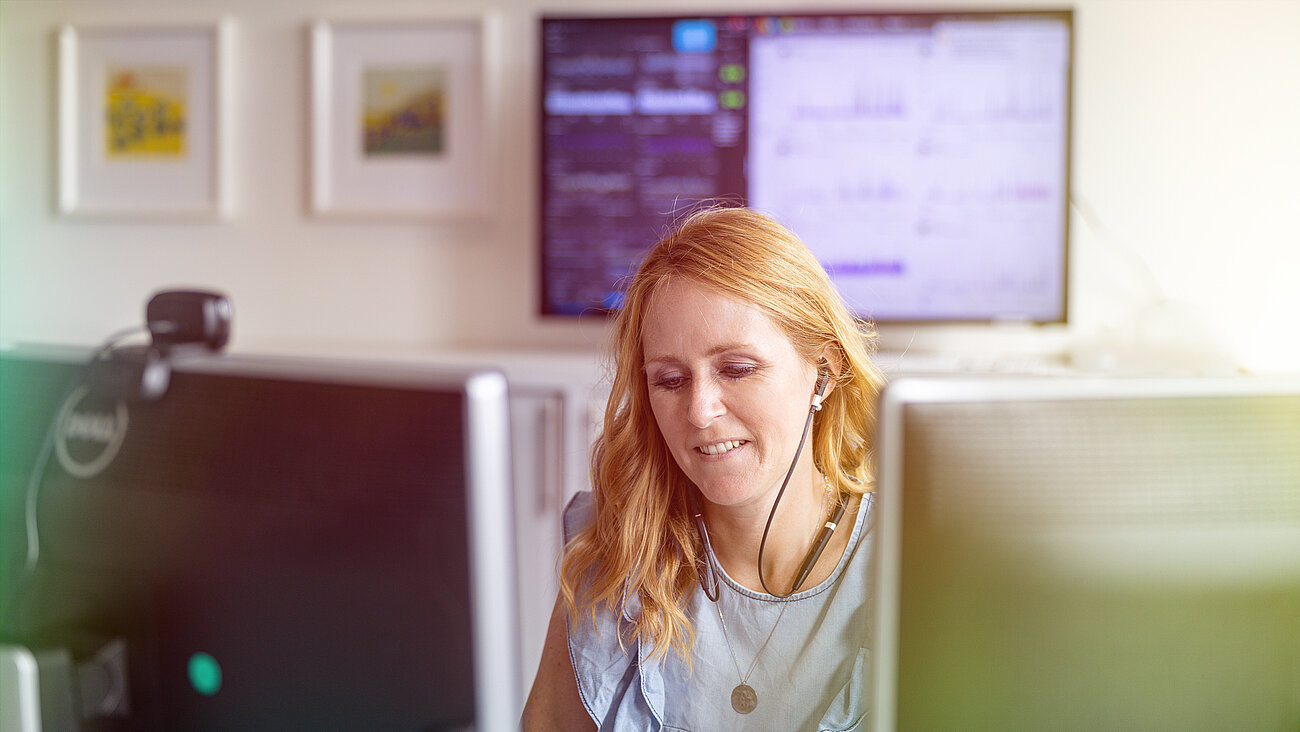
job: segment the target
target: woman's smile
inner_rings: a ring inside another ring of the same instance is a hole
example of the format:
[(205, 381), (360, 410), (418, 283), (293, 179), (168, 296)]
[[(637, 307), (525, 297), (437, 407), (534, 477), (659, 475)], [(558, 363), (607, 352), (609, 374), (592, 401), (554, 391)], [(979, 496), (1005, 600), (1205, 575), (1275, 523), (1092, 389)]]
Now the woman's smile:
[(732, 454), (748, 443), (744, 440), (730, 440), (706, 445), (695, 448), (704, 455), (717, 457)]

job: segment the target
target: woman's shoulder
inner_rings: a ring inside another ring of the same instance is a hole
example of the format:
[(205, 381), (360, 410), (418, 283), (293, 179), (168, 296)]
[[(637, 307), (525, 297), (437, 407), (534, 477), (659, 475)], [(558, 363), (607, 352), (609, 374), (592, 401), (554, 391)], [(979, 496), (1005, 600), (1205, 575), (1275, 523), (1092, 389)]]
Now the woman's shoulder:
[[(634, 640), (629, 641), (630, 624), (629, 610), (639, 609), (639, 605), (624, 594), (621, 613), (608, 606), (598, 606), (592, 614), (570, 619), (567, 625), (567, 637), (570, 656), (581, 701), (588, 712), (604, 729), (655, 729), (661, 724), (646, 701), (642, 689), (639, 644)], [(594, 520), (595, 510), (594, 497), (590, 491), (574, 494), (564, 509), (563, 523), (566, 544)]]
[(574, 539), (577, 533), (590, 524), (594, 517), (595, 509), (593, 494), (589, 491), (580, 491), (573, 495), (563, 511), (563, 518), (564, 540), (566, 544)]
[[(564, 509), (563, 518), (564, 544), (566, 548), (586, 528), (595, 520), (595, 506), (593, 493), (589, 491), (582, 491), (573, 495)], [(640, 603), (638, 594), (629, 592), (625, 584), (621, 599), (617, 606), (622, 611), (614, 613), (621, 616), (623, 620), (630, 622), (640, 613)], [(578, 585), (580, 594), (589, 588), (596, 575), (602, 568), (598, 558), (583, 570), (583, 579)]]

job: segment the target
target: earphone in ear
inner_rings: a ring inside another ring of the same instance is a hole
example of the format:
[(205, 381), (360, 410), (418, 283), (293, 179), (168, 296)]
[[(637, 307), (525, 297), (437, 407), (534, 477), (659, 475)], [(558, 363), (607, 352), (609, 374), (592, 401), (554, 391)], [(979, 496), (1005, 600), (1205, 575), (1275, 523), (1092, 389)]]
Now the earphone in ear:
[(822, 359), (819, 371), (811, 406), (812, 411), (820, 411), (823, 399), (830, 380), (830, 372), (825, 360), (826, 359)]

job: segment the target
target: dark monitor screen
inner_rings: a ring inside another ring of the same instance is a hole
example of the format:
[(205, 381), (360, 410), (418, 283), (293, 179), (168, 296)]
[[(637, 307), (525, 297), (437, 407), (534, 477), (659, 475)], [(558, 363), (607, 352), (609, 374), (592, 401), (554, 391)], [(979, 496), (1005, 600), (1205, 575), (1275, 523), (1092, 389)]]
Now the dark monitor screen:
[[(80, 662), (116, 641), (126, 642), (126, 704), (114, 714), (88, 723), (91, 729), (171, 730), (288, 729), (503, 729), (516, 724), (519, 699), (513, 587), (505, 385), (501, 375), (302, 360), (215, 358), (179, 362), (165, 395), (157, 402), (103, 397), (80, 387), (77, 365), (53, 358), (6, 352), (0, 359), (0, 413), (3, 417), (3, 641), (34, 649), (64, 647)], [(53, 443), (41, 461), (41, 442), (53, 418)], [(35, 551), (34, 571), (23, 570)]]
[(944, 13), (814, 13), (637, 17), (558, 15), (541, 18), (540, 234), (542, 313), (561, 316), (619, 308), (623, 281), (654, 242), (699, 201), (740, 201), (773, 215), (799, 235), (822, 262), (853, 311), (880, 322), (1065, 322), (1073, 27), (1071, 11), (985, 12), (961, 10)]
[(898, 380), (887, 389), (881, 412), (873, 730), (977, 729), (982, 730), (1300, 730), (1300, 381), (1292, 379), (1052, 379)]

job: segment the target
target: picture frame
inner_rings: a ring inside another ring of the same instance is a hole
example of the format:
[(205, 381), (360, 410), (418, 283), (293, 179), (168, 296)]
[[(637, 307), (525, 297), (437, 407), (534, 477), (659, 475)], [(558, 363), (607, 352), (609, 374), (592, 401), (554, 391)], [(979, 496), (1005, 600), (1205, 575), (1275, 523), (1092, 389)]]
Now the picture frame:
[(348, 20), (317, 20), (311, 27), (312, 158), (310, 208), (314, 214), (427, 220), (483, 217), (495, 207), (497, 179), (496, 19), (490, 12), (430, 17)]
[(223, 19), (207, 22), (165, 25), (62, 26), (58, 32), (59, 165), (57, 207), (63, 215), (226, 218), (231, 214), (231, 20)]

